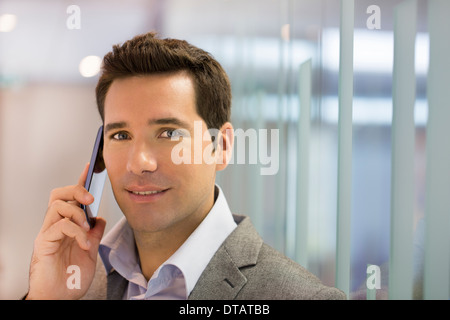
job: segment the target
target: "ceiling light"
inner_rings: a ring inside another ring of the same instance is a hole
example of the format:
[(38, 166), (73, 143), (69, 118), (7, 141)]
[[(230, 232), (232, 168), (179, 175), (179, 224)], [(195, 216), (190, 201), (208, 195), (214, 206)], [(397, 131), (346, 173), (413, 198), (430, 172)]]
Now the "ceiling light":
[(13, 14), (4, 14), (0, 16), (0, 32), (10, 32), (16, 27), (17, 21), (17, 16)]
[(80, 61), (79, 68), (80, 74), (84, 77), (92, 77), (98, 74), (100, 70), (101, 63), (102, 61), (100, 57), (96, 56), (87, 56)]

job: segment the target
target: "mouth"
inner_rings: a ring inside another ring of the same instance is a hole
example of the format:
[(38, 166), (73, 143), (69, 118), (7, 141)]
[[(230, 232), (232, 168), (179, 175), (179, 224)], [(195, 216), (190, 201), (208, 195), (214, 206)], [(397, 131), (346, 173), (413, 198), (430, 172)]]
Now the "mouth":
[(132, 188), (126, 189), (132, 201), (141, 203), (146, 202), (153, 202), (158, 200), (165, 195), (165, 193), (171, 188), (167, 189), (161, 189), (155, 190), (156, 188), (143, 188), (139, 187), (141, 188)]
[(141, 196), (156, 194), (161, 193), (167, 190), (162, 190), (160, 191), (128, 191), (131, 192), (132, 194), (139, 195), (143, 195)]

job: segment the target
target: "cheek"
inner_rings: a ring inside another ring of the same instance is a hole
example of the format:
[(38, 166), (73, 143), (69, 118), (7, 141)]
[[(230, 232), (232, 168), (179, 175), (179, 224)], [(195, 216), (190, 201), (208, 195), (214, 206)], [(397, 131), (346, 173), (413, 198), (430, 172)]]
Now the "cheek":
[(126, 168), (126, 158), (123, 154), (123, 153), (116, 152), (112, 152), (107, 150), (104, 150), (104, 154), (103, 155), (105, 164), (110, 180), (114, 187), (114, 185), (115, 181), (119, 178), (123, 169)]
[(172, 172), (174, 177), (178, 177), (180, 181), (183, 180), (183, 184), (190, 187), (195, 189), (207, 185), (213, 184), (215, 180), (215, 166), (203, 163), (201, 164), (186, 164), (178, 165), (172, 168)]

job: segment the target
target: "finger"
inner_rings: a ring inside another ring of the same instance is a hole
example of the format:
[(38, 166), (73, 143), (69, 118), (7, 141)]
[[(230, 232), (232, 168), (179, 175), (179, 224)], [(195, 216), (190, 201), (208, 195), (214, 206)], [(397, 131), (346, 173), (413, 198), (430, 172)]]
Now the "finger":
[(84, 186), (86, 181), (89, 168), (90, 163), (87, 163), (85, 166), (83, 171), (79, 178), (78, 183), (78, 185)]
[(87, 205), (92, 203), (94, 200), (93, 196), (81, 185), (77, 184), (77, 185), (63, 187), (52, 190), (49, 200), (48, 205), (50, 207), (54, 201), (58, 200), (67, 201), (75, 201), (81, 204)]
[(89, 230), (89, 225), (87, 222), (84, 211), (79, 206), (60, 200), (55, 200), (52, 204), (48, 211), (43, 223), (42, 230), (45, 230), (55, 223), (62, 219), (67, 218), (75, 222), (78, 226), (82, 227), (87, 230)]
[(89, 250), (91, 246), (90, 242), (87, 236), (87, 231), (81, 228), (69, 219), (62, 219), (56, 223), (51, 226), (43, 235), (44, 239), (49, 242), (54, 242), (58, 241), (63, 240), (68, 237), (74, 239), (78, 244), (81, 249), (85, 250)]
[(104, 218), (100, 217), (96, 217), (96, 222), (94, 228), (90, 229), (88, 233), (89, 238), (92, 239), (91, 243), (94, 244), (96, 244), (100, 242), (104, 233), (106, 225), (106, 221)]
[(96, 222), (94, 228), (90, 229), (87, 234), (89, 240), (91, 244), (91, 248), (90, 253), (92, 258), (95, 259), (98, 253), (98, 248), (106, 227), (106, 220), (100, 217), (96, 217)]
[[(71, 201), (75, 200), (76, 195), (72, 195), (72, 191), (77, 191), (79, 196), (81, 196), (79, 203), (88, 204), (83, 202), (83, 198), (85, 197), (85, 201), (90, 201), (92, 198), (87, 195), (83, 195), (88, 191), (84, 187), (84, 183), (86, 179), (89, 168), (89, 163), (87, 163), (78, 181), (77, 185), (73, 186), (68, 186), (60, 188), (53, 189), (50, 196), (48, 203), (48, 208), (54, 200), (58, 200)], [(83, 188), (76, 187), (80, 186)]]

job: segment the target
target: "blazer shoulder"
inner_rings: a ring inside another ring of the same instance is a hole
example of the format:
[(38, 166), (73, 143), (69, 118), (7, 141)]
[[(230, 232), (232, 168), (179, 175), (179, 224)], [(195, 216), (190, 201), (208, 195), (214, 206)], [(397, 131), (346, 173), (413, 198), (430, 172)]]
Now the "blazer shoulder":
[(251, 268), (241, 270), (247, 276), (247, 284), (242, 294), (243, 299), (246, 293), (251, 293), (259, 299), (276, 299), (291, 300), (317, 299), (321, 300), (334, 299), (346, 299), (346, 295), (342, 291), (335, 288), (324, 285), (319, 278), (298, 263), (290, 259), (280, 252), (263, 242), (258, 258), (257, 263)]
[(300, 265), (265, 243), (251, 223), (249, 217), (233, 215), (238, 226), (228, 237), (215, 254), (203, 272), (188, 299), (265, 300), (338, 299), (345, 299), (345, 294), (336, 288), (325, 286), (317, 277)]
[(344, 299), (347, 298), (344, 293), (336, 288), (327, 286), (322, 283), (319, 278), (298, 263), (290, 259), (286, 256), (263, 241), (251, 223), (249, 218), (244, 216), (234, 216), (238, 226), (235, 233), (229, 237), (225, 243), (225, 248), (228, 253), (246, 279), (246, 283), (238, 294), (236, 298), (241, 299)]

